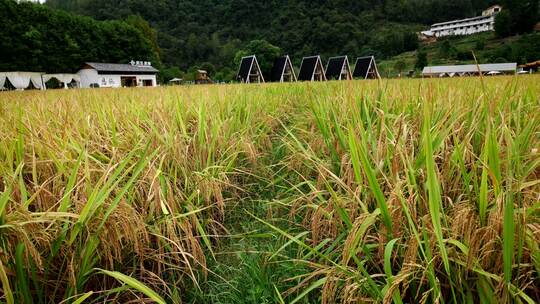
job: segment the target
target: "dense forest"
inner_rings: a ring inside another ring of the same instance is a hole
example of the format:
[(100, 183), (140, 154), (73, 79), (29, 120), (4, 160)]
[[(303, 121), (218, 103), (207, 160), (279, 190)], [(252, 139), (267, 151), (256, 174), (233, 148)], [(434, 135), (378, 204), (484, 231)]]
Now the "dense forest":
[(208, 70), (215, 80), (229, 80), (234, 78), (240, 55), (254, 53), (265, 58), (260, 59), (262, 65), (267, 66), (275, 54), (289, 54), (297, 67), (303, 56), (320, 54), (324, 57), (346, 54), (352, 57), (374, 54), (379, 59), (391, 58), (404, 52), (416, 50), (420, 47), (416, 33), (433, 23), (476, 15), (491, 4), (502, 3), (505, 7), (515, 7), (504, 14), (500, 21), (501, 37), (527, 31), (538, 18), (538, 1), (504, 0), (353, 0), (279, 0), (263, 1), (241, 0), (47, 0), (46, 5), (24, 3), (18, 4), (12, 0), (0, 0), (0, 17), (10, 20), (0, 35), (2, 58), (0, 68), (42, 70), (48, 71), (71, 70), (85, 61), (93, 60), (119, 62), (126, 62), (132, 59), (151, 60), (162, 70), (161, 77), (165, 79), (182, 75), (188, 79), (198, 67)]
[(91, 18), (79, 16), (43, 6), (25, 2), (19, 4), (11, 0), (0, 0), (0, 18), (2, 26), (0, 32), (0, 71), (14, 71), (74, 72), (86, 61), (100, 61), (119, 62), (128, 61), (132, 58), (141, 58), (145, 60), (158, 60), (157, 56), (151, 42), (145, 36), (141, 30), (125, 21), (103, 21), (99, 22)]
[(185, 71), (196, 66), (203, 66), (212, 72), (219, 71), (224, 74), (234, 74), (236, 67), (234, 57), (239, 50), (245, 49), (250, 41), (263, 39), (280, 48), (281, 52), (289, 54), (297, 65), (302, 56), (320, 54), (324, 57), (343, 54), (354, 56), (372, 54), (384, 58), (417, 48), (418, 44), (415, 32), (432, 23), (449, 19), (473, 16), (489, 5), (498, 1), (484, 0), (360, 0), (353, 1), (339, 0), (276, 0), (268, 1), (232, 0), (48, 0), (47, 5), (90, 16), (99, 20), (124, 19), (134, 15), (139, 16), (146, 20), (156, 29), (163, 63), (169, 66), (175, 66)]

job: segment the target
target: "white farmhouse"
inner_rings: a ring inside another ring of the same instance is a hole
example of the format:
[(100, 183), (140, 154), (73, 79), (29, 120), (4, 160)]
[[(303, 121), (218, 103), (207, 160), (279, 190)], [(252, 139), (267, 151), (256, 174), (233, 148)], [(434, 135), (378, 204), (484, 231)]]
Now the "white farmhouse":
[(158, 70), (151, 66), (151, 62), (135, 62), (133, 61), (129, 64), (122, 64), (102, 63), (86, 62), (83, 66), (77, 73), (80, 77), (80, 88), (101, 87), (111, 87), (115, 88), (120, 87), (125, 87), (148, 86), (153, 87), (157, 85), (156, 76)]
[(503, 8), (499, 5), (494, 5), (483, 11), (482, 16), (444, 22), (433, 24), (429, 30), (421, 32), (424, 36), (433, 37), (439, 37), (463, 35), (469, 35), (494, 30), (495, 17)]

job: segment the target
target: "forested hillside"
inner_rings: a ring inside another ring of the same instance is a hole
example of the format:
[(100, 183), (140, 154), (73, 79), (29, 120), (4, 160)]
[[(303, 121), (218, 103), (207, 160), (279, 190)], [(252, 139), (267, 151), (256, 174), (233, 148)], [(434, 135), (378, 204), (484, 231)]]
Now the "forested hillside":
[[(283, 54), (290, 54), (294, 64), (298, 67), (303, 56), (321, 54), (324, 60), (334, 55), (348, 55), (352, 58), (365, 55), (375, 55), (379, 61), (386, 61), (386, 75), (395, 75), (405, 68), (422, 68), (413, 60), (418, 54), (429, 53), (426, 59), (430, 63), (451, 62), (472, 60), (470, 44), (460, 48), (454, 47), (462, 38), (458, 37), (436, 46), (437, 52), (419, 44), (416, 33), (435, 22), (477, 15), (490, 4), (501, 3), (504, 7), (496, 26), (500, 30), (487, 41), (481, 40), (473, 46), (480, 59), (492, 61), (508, 60), (522, 62), (540, 57), (534, 34), (524, 35), (519, 40), (511, 39), (513, 35), (530, 31), (538, 19), (538, 0), (525, 1), (515, 0), (366, 0), (351, 1), (341, 0), (279, 0), (263, 1), (241, 0), (47, 0), (46, 5), (23, 2), (19, 4), (13, 0), (0, 0), (0, 20), (6, 20), (0, 35), (0, 70), (27, 70), (51, 72), (73, 71), (85, 61), (127, 62), (132, 59), (153, 61), (161, 71), (161, 80), (179, 76), (190, 79), (198, 68), (207, 69), (215, 80), (233, 80), (240, 56), (256, 53), (265, 72), (268, 72), (274, 57)], [(521, 41), (515, 45), (506, 42)], [(404, 53), (409, 57), (398, 56)]]
[(107, 21), (99, 22), (91, 18), (79, 16), (48, 8), (44, 6), (25, 2), (19, 4), (11, 0), (0, 0), (0, 23), (2, 24), (0, 32), (0, 71), (18, 71), (67, 72), (74, 71), (86, 61), (102, 61), (119, 62), (135, 58), (143, 60), (157, 60), (158, 56), (152, 44), (138, 28), (123, 21)]
[(290, 54), (297, 65), (302, 56), (316, 54), (327, 56), (345, 54), (352, 56), (371, 54), (384, 58), (416, 49), (418, 45), (415, 32), (434, 22), (457, 18), (473, 16), (489, 5), (498, 1), (484, 0), (332, 0), (281, 0), (263, 1), (241, 0), (47, 0), (49, 6), (94, 17), (99, 20), (122, 19), (137, 15), (149, 22), (158, 31), (157, 39), (161, 52), (161, 60), (168, 66), (178, 67), (185, 71), (196, 66), (203, 66), (212, 72), (220, 71), (221, 75), (234, 73), (236, 69), (234, 58), (237, 52), (245, 48), (249, 41), (263, 39), (280, 48), (281, 52)]

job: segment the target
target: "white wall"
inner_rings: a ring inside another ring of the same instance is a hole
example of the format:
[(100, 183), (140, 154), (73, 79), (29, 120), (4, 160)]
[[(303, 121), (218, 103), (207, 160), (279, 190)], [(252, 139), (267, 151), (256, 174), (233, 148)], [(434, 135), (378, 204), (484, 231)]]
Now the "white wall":
[[(152, 86), (157, 86), (157, 84), (156, 75), (135, 75), (137, 78), (138, 86), (142, 86), (142, 80), (152, 80)], [(127, 76), (129, 76), (128, 74)]]
[(137, 86), (142, 86), (142, 80), (152, 80), (152, 86), (157, 86), (156, 75), (137, 75), (133, 74), (111, 75), (101, 75), (94, 69), (82, 69), (77, 73), (81, 79), (81, 88), (89, 88), (91, 84), (97, 83), (100, 87), (111, 87), (116, 88), (121, 87), (121, 77), (136, 77), (137, 81)]
[(98, 83), (98, 74), (96, 70), (92, 69), (82, 69), (77, 72), (77, 73), (80, 77), (81, 80), (80, 85), (81, 88), (89, 88), (91, 83)]

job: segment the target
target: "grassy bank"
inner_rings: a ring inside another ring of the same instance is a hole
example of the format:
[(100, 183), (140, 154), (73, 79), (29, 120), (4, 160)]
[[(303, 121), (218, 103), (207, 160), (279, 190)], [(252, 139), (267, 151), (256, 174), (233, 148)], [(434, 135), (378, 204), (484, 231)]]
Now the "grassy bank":
[(146, 89), (113, 89), (34, 92), (5, 92), (0, 94), (0, 281), (6, 303), (124, 302), (150, 299), (159, 303), (347, 303), (369, 302), (418, 303), (448, 302), (453, 303), (540, 302), (540, 93), (539, 76), (478, 78), (177, 87)]
[[(540, 33), (533, 33), (505, 38), (499, 38), (492, 32), (487, 32), (474, 35), (443, 38), (431, 44), (424, 45), (420, 48), (427, 54), (428, 61), (428, 65), (438, 65), (475, 64), (473, 53), (479, 63), (493, 63), (514, 62), (521, 64), (538, 60), (540, 57)], [(396, 77), (400, 73), (399, 67), (403, 68), (401, 72), (407, 74), (409, 70), (414, 70), (417, 59), (417, 51), (407, 52), (379, 62), (379, 67), (381, 74), (390, 77)]]

